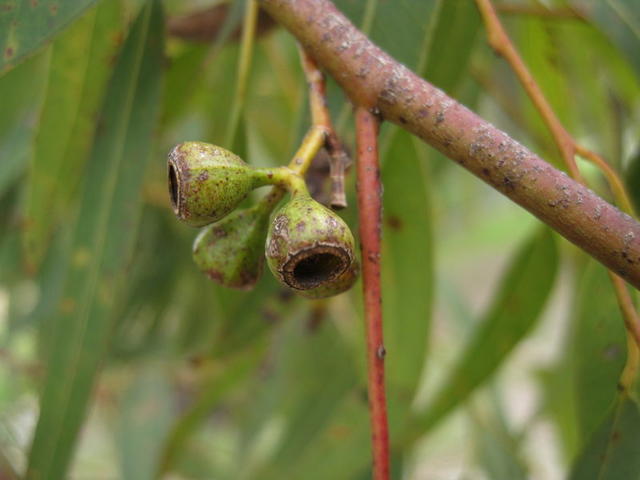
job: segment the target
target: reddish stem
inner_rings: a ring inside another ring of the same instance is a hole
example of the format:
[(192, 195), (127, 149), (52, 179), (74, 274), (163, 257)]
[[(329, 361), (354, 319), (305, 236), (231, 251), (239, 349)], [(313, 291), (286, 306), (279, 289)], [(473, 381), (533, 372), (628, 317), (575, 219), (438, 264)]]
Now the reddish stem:
[(377, 117), (364, 107), (357, 107), (356, 115), (358, 200), (362, 262), (364, 301), (367, 335), (368, 379), (368, 391), (372, 436), (373, 458), (373, 480), (389, 480), (389, 446), (384, 373), (384, 363), (385, 351), (383, 341), (383, 330), (381, 304), (380, 270), (381, 218), (382, 213), (381, 196), (382, 192), (378, 156), (378, 131), (379, 125)]

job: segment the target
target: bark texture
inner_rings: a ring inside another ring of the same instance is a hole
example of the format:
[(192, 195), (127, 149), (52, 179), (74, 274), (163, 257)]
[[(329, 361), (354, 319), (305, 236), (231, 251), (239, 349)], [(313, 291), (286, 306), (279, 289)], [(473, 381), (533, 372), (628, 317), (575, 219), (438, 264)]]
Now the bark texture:
[(416, 135), (524, 208), (636, 287), (640, 289), (640, 224), (589, 190), (543, 160), (506, 134), (415, 74), (377, 47), (363, 34), (328, 0), (259, 0), (261, 6), (296, 37), (321, 66), (338, 82), (356, 105), (365, 106), (386, 120), (397, 124)]

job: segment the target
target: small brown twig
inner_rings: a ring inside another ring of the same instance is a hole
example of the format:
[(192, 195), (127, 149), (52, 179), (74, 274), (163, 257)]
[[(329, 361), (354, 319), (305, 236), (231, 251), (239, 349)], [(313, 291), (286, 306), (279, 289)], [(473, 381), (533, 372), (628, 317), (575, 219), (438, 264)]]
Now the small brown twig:
[(330, 158), (330, 176), (332, 183), (332, 190), (330, 203), (332, 208), (337, 209), (346, 208), (347, 204), (344, 186), (344, 180), (345, 170), (350, 160), (337, 136), (328, 111), (326, 99), (326, 87), (324, 75), (315, 61), (303, 47), (299, 46), (301, 62), (309, 87), (311, 114), (314, 124), (325, 126), (327, 133), (325, 146)]
[(583, 184), (585, 184), (575, 162), (575, 144), (566, 130), (554, 113), (537, 83), (519, 55), (501, 23), (490, 0), (475, 0), (485, 23), (488, 37), (488, 41), (493, 50), (508, 62), (512, 68), (547, 125), (552, 135), (564, 161), (572, 177)]
[(619, 306), (623, 315), (623, 318), (625, 325), (627, 331), (635, 341), (636, 345), (640, 348), (640, 317), (634, 305), (626, 284), (622, 279), (610, 271), (608, 273), (613, 284)]
[[(475, 0), (485, 23), (489, 42), (493, 49), (507, 61), (514, 71), (534, 104), (542, 116), (562, 154), (563, 159), (573, 178), (581, 183), (586, 184), (575, 163), (575, 155), (578, 154), (594, 163), (604, 174), (613, 192), (619, 207), (629, 214), (634, 215), (632, 204), (622, 182), (616, 173), (604, 159), (594, 152), (578, 144), (562, 125), (535, 80), (522, 60), (501, 23), (493, 5), (490, 0)], [(609, 273), (623, 318), (627, 334), (635, 344), (633, 354), (629, 351), (625, 372), (637, 372), (639, 359), (634, 350), (640, 347), (640, 318), (634, 306), (624, 281), (610, 270)], [(633, 379), (626, 373), (622, 377), (621, 384), (628, 389)]]
[(379, 125), (378, 118), (365, 107), (359, 106), (356, 111), (357, 166), (358, 200), (365, 314), (367, 333), (368, 381), (368, 391), (372, 436), (373, 458), (373, 480), (389, 480), (389, 443), (384, 374), (384, 366), (385, 350), (383, 342), (383, 331), (381, 301), (380, 264), (382, 208), (381, 201), (382, 190), (378, 157), (378, 133)]
[(620, 208), (632, 216), (637, 217), (633, 205), (625, 188), (624, 184), (616, 172), (601, 156), (577, 143), (574, 140), (574, 147), (576, 154), (590, 161), (599, 168), (604, 175), (609, 185)]
[[(208, 8), (195, 11), (182, 16), (169, 18), (167, 22), (167, 32), (170, 36), (193, 42), (204, 43), (209, 43), (217, 39), (229, 17), (230, 7), (230, 3), (221, 3)], [(260, 36), (269, 32), (277, 25), (269, 15), (260, 9), (257, 20), (256, 31), (256, 36)], [(239, 41), (241, 37), (243, 28), (241, 24), (230, 31), (229, 40), (235, 41)]]
[(571, 7), (547, 7), (543, 5), (527, 5), (511, 3), (500, 3), (495, 6), (496, 10), (503, 14), (533, 16), (549, 19), (568, 20), (575, 20), (584, 21), (585, 19), (578, 9)]

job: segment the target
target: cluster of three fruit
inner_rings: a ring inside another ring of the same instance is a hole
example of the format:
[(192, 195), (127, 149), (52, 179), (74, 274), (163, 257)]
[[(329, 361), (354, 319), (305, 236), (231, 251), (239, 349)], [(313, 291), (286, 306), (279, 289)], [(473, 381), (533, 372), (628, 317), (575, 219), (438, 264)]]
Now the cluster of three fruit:
[[(193, 250), (194, 260), (201, 270), (217, 283), (232, 288), (251, 289), (262, 273), (265, 255), (270, 270), (281, 284), (308, 298), (321, 298), (335, 295), (351, 288), (357, 277), (358, 269), (353, 236), (348, 226), (336, 213), (312, 199), (303, 180), (298, 174), (286, 167), (267, 169), (252, 168), (236, 155), (222, 148), (202, 142), (185, 142), (173, 147), (168, 159), (168, 176), (171, 201), (174, 212), (180, 220), (194, 227), (204, 227), (196, 238)], [(253, 189), (265, 185), (276, 185), (279, 189), (249, 208), (237, 208)], [(277, 211), (270, 222), (271, 213), (285, 189), (292, 198)]]

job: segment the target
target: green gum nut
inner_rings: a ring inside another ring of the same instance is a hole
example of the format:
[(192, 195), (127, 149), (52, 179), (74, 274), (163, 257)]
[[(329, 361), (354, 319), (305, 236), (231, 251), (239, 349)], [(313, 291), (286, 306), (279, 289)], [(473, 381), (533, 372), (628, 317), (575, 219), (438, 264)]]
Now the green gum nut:
[(266, 255), (268, 266), (279, 282), (305, 296), (312, 298), (320, 298), (335, 295), (344, 291), (352, 286), (357, 276), (357, 264), (355, 258), (354, 238), (346, 223), (335, 213), (314, 200), (306, 193), (298, 193), (276, 213), (268, 233), (266, 243)]
[(238, 210), (232, 213), (223, 219), (202, 229), (194, 241), (193, 250), (193, 257), (196, 264), (209, 278), (222, 286), (245, 290), (252, 289), (262, 273), (264, 262), (264, 244), (269, 216), (269, 211), (256, 207)]
[(172, 207), (174, 212), (178, 218), (189, 225), (196, 227), (207, 225), (221, 219), (230, 213), (253, 189), (266, 183), (264, 175), (253, 169), (236, 155), (222, 148), (202, 142), (185, 142), (177, 145), (171, 150), (168, 160), (168, 181)]

